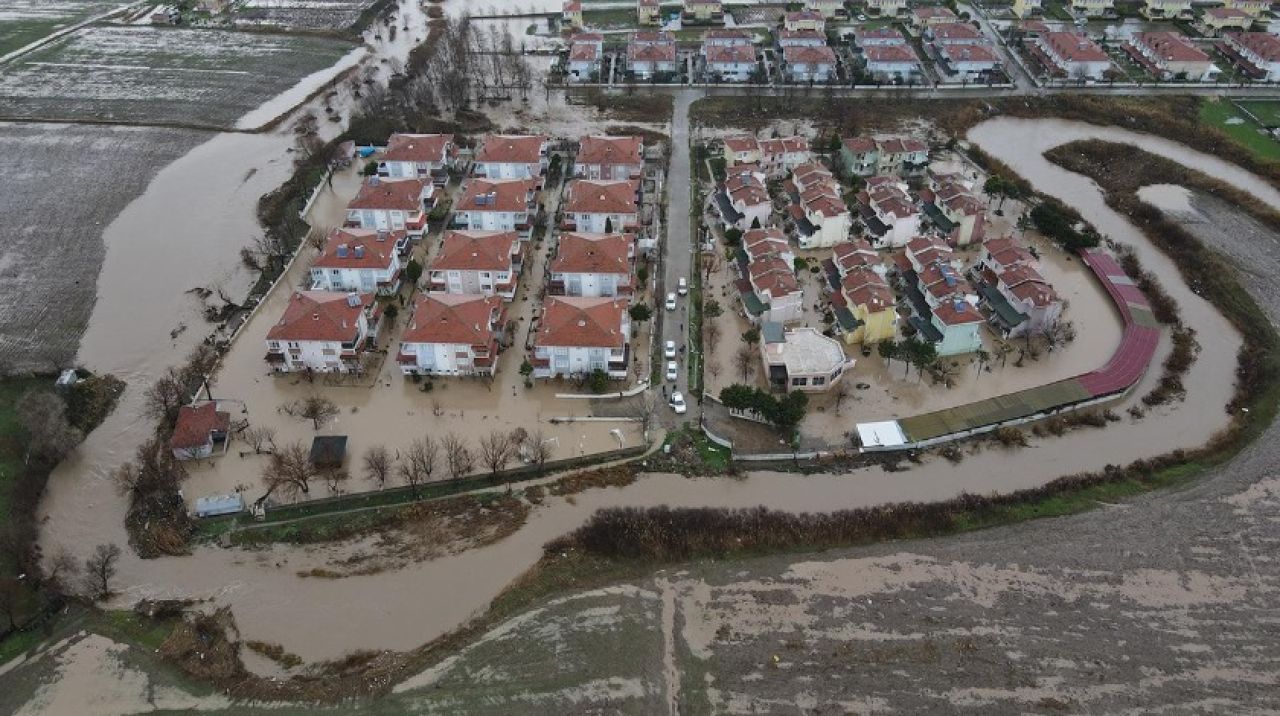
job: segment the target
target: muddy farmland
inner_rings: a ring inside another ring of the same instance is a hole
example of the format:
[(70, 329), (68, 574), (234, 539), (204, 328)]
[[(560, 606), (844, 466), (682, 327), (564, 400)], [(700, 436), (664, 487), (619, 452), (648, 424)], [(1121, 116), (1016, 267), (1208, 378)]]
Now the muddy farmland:
[(103, 230), (128, 203), (141, 194), (158, 171), (206, 138), (202, 132), (175, 129), (17, 123), (0, 125), (0, 150), (6, 158), (6, 169), (0, 176), (0, 214), (6, 218), (5, 239), (0, 244), (0, 314), (7, 318), (0, 326), (0, 360), (18, 370), (49, 371), (72, 362), (95, 300), (98, 273), (104, 259)]
[(7, 119), (38, 119), (186, 125), (213, 128), (230, 127), (244, 114), (298, 83), (300, 79), (334, 66), (341, 57), (361, 50), (349, 42), (324, 37), (136, 26), (90, 26), (67, 35), (13, 61), (0, 74), (0, 114)]

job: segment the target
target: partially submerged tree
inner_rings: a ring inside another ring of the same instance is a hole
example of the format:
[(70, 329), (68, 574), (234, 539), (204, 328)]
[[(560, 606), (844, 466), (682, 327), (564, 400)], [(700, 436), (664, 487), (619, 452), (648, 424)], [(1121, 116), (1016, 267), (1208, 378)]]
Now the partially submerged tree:
[(541, 473), (545, 464), (550, 458), (554, 451), (554, 445), (551, 440), (547, 439), (541, 429), (537, 429), (526, 438), (524, 445), (524, 452), (527, 460), (536, 467), (537, 471)]
[(736, 353), (734, 357), (734, 367), (743, 381), (749, 380), (754, 374), (757, 357), (755, 351), (748, 345), (743, 345)]
[(499, 430), (492, 430), (479, 441), (479, 453), (482, 464), (489, 469), (491, 478), (496, 479), (498, 474), (510, 461), (514, 455), (516, 444), (512, 441), (510, 433)]
[(121, 549), (114, 543), (98, 544), (90, 557), (86, 559), (84, 567), (85, 577), (86, 596), (95, 601), (107, 600), (112, 595), (111, 582), (117, 572), (117, 563), (121, 554)]
[(250, 427), (243, 431), (242, 436), (248, 445), (253, 448), (255, 454), (260, 454), (274, 450), (274, 441), (276, 433), (275, 429), (267, 426), (260, 427)]
[(413, 496), (417, 499), (419, 487), (423, 484), (430, 481), (438, 466), (439, 460), (440, 445), (430, 436), (424, 436), (411, 444), (399, 466), (400, 474), (406, 485), (410, 487)]
[(445, 452), (448, 470), (451, 478), (457, 479), (471, 473), (474, 468), (474, 455), (464, 439), (453, 433), (449, 433), (442, 439), (442, 447)]
[(383, 489), (394, 470), (394, 461), (389, 450), (384, 445), (375, 445), (368, 448), (363, 455), (362, 463), (365, 476), (377, 485), (378, 489)]
[(283, 446), (272, 453), (269, 463), (263, 470), (262, 479), (268, 491), (259, 499), (259, 503), (265, 502), (268, 497), (278, 492), (292, 500), (309, 495), (311, 481), (317, 477), (317, 470), (311, 462), (309, 453), (298, 440)]
[(318, 430), (326, 423), (337, 416), (340, 412), (336, 404), (331, 400), (325, 397), (317, 395), (311, 395), (304, 399), (283, 406), (282, 410), (288, 414), (312, 421), (314, 430)]

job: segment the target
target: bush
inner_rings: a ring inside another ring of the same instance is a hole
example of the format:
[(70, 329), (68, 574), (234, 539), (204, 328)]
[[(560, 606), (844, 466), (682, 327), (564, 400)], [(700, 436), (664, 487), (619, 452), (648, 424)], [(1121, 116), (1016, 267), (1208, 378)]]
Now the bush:
[(629, 308), (629, 315), (633, 321), (641, 322), (649, 320), (652, 315), (652, 310), (645, 304), (639, 303)]
[(607, 391), (609, 387), (609, 379), (606, 373), (601, 369), (596, 369), (591, 374), (589, 380), (589, 386), (592, 391), (597, 394), (601, 394)]
[(1072, 251), (1095, 247), (1100, 243), (1100, 237), (1091, 227), (1081, 231), (1075, 227), (1081, 221), (1080, 217), (1063, 205), (1053, 200), (1045, 200), (1030, 211), (1031, 222), (1039, 232), (1058, 243), (1066, 249)]

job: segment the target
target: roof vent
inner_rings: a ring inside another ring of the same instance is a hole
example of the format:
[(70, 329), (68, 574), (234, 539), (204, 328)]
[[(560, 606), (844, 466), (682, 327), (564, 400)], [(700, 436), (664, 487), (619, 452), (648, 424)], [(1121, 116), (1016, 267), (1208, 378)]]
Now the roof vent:
[(356, 245), (354, 248), (354, 258), (360, 259), (364, 257), (365, 246), (361, 245)]
[(348, 255), (348, 244), (338, 244), (336, 251), (336, 256), (339, 258), (346, 258)]
[(385, 241), (389, 235), (389, 231), (381, 229), (377, 231), (376, 241)]
[(358, 293), (352, 292), (347, 295), (347, 302), (348, 306), (353, 307), (357, 307), (361, 305), (360, 297)]

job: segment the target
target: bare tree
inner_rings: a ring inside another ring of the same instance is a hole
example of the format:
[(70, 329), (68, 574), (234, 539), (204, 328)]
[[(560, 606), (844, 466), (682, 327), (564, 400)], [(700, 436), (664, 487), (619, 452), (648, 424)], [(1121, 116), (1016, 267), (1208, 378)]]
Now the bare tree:
[(410, 488), (416, 500), (418, 496), (418, 488), (430, 480), (438, 466), (440, 446), (431, 436), (426, 436), (412, 443), (400, 465), (400, 474), (406, 485)]
[(748, 380), (754, 375), (757, 358), (756, 353), (749, 345), (744, 345), (739, 348), (734, 357), (734, 366), (741, 378), (744, 382)]
[(18, 579), (10, 577), (2, 577), (0, 581), (0, 615), (4, 616), (8, 624), (7, 630), (0, 630), (0, 633), (7, 633), (17, 629), (17, 615), (19, 606), (23, 600), (25, 590), (22, 584)]
[(188, 402), (190, 397), (183, 377), (177, 369), (169, 368), (144, 394), (144, 409), (148, 416), (159, 421), (164, 425), (172, 427), (176, 422), (179, 409)]
[(336, 495), (344, 493), (343, 486), (350, 480), (350, 474), (346, 469), (339, 467), (330, 467), (319, 472), (323, 478), (331, 494)]
[(386, 447), (381, 445), (373, 445), (365, 451), (362, 462), (365, 476), (376, 484), (379, 489), (383, 489), (388, 479), (394, 471), (394, 460)]
[(635, 419), (640, 426), (643, 434), (646, 438), (657, 416), (657, 397), (653, 391), (644, 391), (629, 403), (627, 413), (628, 417)]
[(39, 390), (33, 390), (25, 393), (18, 401), (15, 408), (19, 422), (25, 434), (26, 456), (28, 463), (32, 457), (51, 463), (60, 461), (83, 440), (83, 433), (69, 423), (66, 413), (66, 401), (51, 392)]
[(510, 461), (513, 456), (515, 446), (509, 433), (499, 430), (492, 430), (479, 441), (479, 455), (482, 462), (490, 471), (491, 478), (496, 479), (498, 474)]
[(846, 381), (840, 380), (831, 392), (835, 400), (835, 413), (838, 417), (841, 413), (842, 402), (850, 396), (851, 392)]
[[(706, 366), (706, 370), (714, 379), (718, 379), (722, 371), (722, 367), (719, 362), (712, 360)], [(714, 346), (714, 343), (709, 344)]]
[(442, 440), (442, 447), (445, 453), (449, 473), (451, 478), (457, 479), (471, 473), (474, 468), (474, 455), (464, 439), (453, 433), (449, 433)]
[(296, 499), (309, 494), (311, 481), (317, 476), (317, 472), (301, 442), (296, 441), (285, 445), (272, 453), (269, 463), (261, 474), (268, 491), (259, 499), (259, 503), (264, 502), (271, 495), (278, 491), (290, 499)]
[(121, 554), (121, 549), (114, 543), (98, 544), (91, 556), (86, 559), (84, 567), (86, 594), (89, 598), (95, 601), (101, 601), (109, 598), (112, 594), (110, 584), (117, 571), (117, 563)]
[(64, 546), (56, 548), (45, 569), (45, 583), (50, 590), (62, 594), (68, 594), (80, 573), (80, 564), (73, 554)]
[(250, 427), (243, 431), (242, 436), (248, 445), (253, 448), (255, 454), (261, 454), (264, 452), (271, 452), (275, 448), (274, 440), (276, 433), (275, 429), (267, 426), (260, 427)]
[(329, 399), (318, 395), (312, 395), (300, 401), (291, 404), (284, 409), (286, 413), (313, 421), (313, 429), (318, 430), (326, 423), (337, 416), (340, 412), (336, 404)]
[(538, 429), (528, 436), (525, 442), (525, 454), (530, 463), (536, 466), (537, 472), (542, 472), (545, 464), (550, 458), (554, 450), (553, 443), (546, 438), (542, 430)]

